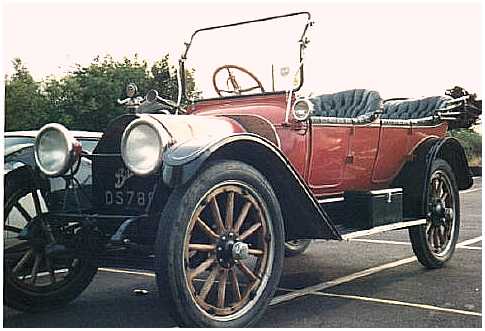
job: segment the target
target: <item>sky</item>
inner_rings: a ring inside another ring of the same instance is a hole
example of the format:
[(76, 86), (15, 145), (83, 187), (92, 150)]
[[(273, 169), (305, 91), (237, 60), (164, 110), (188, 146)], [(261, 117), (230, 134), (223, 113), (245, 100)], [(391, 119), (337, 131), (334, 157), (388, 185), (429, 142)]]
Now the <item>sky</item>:
[[(11, 59), (20, 57), (38, 81), (49, 75), (60, 76), (73, 69), (75, 64), (87, 65), (98, 55), (110, 54), (118, 59), (136, 54), (150, 63), (169, 53), (175, 64), (191, 34), (197, 28), (305, 10), (310, 11), (315, 24), (311, 32), (305, 67), (304, 91), (315, 95), (353, 88), (367, 88), (379, 91), (384, 98), (399, 97), (414, 97), (443, 94), (445, 89), (460, 85), (481, 96), (482, 49), (481, 8), (479, 3), (420, 3), (416, 2), (400, 3), (301, 2), (279, 3), (190, 3), (186, 2), (170, 3), (115, 2), (55, 3), (8, 2), (4, 4), (3, 36), (4, 44), (2, 48), (4, 72), (12, 73)], [(198, 59), (207, 63), (218, 53), (217, 48), (225, 48), (226, 39), (205, 48), (206, 56)], [(246, 49), (247, 58), (258, 59), (257, 54), (268, 56), (263, 43), (257, 43)], [(284, 52), (277, 48), (271, 54), (275, 64), (285, 60)], [(246, 33), (236, 39), (249, 45), (256, 39), (254, 34)], [(282, 27), (273, 38), (281, 40), (291, 32), (288, 27)], [(227, 64), (222, 57), (220, 65)]]

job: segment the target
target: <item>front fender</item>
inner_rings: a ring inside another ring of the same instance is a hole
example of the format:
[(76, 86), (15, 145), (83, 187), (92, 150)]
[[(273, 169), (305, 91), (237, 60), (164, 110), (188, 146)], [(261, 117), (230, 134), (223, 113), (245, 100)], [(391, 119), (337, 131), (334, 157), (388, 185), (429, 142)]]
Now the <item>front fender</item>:
[(164, 155), (162, 171), (162, 177), (165, 184), (172, 187), (184, 185), (194, 178), (206, 161), (217, 159), (231, 159), (244, 162), (258, 169), (270, 182), (279, 200), (284, 217), (287, 239), (342, 239), (329, 217), (320, 206), (310, 190), (291, 164), (277, 147), (269, 141), (257, 135), (248, 133), (230, 135), (222, 138), (208, 138), (200, 140), (187, 142), (167, 151)]

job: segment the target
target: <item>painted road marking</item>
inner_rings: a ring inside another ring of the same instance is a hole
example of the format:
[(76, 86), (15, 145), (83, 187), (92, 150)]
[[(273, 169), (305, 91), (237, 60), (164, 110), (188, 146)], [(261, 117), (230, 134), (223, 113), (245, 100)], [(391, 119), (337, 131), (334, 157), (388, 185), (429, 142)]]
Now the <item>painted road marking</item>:
[(477, 242), (483, 241), (482, 240), (482, 236), (481, 236), (467, 240), (464, 241), (458, 244), (457, 243), (457, 247), (459, 247), (468, 246)]
[[(362, 242), (366, 243), (385, 244), (398, 245), (411, 246), (411, 243), (409, 242), (393, 241), (389, 240), (369, 239), (357, 238), (355, 239), (351, 239), (348, 241)], [(476, 247), (468, 246), (466, 242), (463, 242), (459, 247), (457, 244), (456, 248), (462, 249), (475, 250), (480, 250), (483, 248), (481, 247)], [(474, 238), (473, 240), (482, 241), (480, 240), (476, 240), (479, 238)]]
[(404, 245), (409, 246), (412, 244), (409, 242), (404, 242), (387, 240), (371, 239), (355, 238), (357, 239), (350, 239), (350, 241), (360, 242), (369, 243), (385, 244), (400, 245)]
[(460, 194), (465, 194), (474, 192), (479, 191), (481, 190), (481, 186), (480, 188), (469, 189), (464, 191), (461, 191)]
[(368, 276), (379, 272), (385, 270), (397, 267), (403, 265), (408, 264), (417, 260), (415, 256), (388, 263), (378, 266), (367, 269), (348, 275), (331, 280), (298, 290), (293, 291), (293, 292), (275, 297), (271, 301), (270, 305), (274, 305), (289, 301), (309, 294), (350, 282), (356, 279)]
[[(374, 267), (355, 273), (332, 280), (320, 283), (315, 285), (282, 295), (273, 298), (270, 305), (274, 305), (289, 301), (316, 292), (339, 285), (350, 282), (356, 279), (364, 277), (386, 270), (407, 264), (417, 261), (417, 257), (410, 257)], [(461, 242), (457, 247), (462, 247), (468, 244), (480, 241), (482, 236)]]
[(156, 277), (154, 273), (143, 272), (128, 270), (122, 269), (104, 268), (98, 268), (99, 271), (109, 272), (116, 273), (130, 274), (137, 275), (152, 277)]
[[(322, 290), (337, 286), (361, 278), (386, 270), (397, 267), (417, 261), (415, 256), (395, 261), (367, 269), (348, 275), (324, 282), (298, 290), (281, 289), (290, 292), (286, 294), (274, 297), (271, 302), (270, 306), (290, 301), (303, 296), (316, 294), (320, 296)], [(108, 268), (99, 268), (100, 271), (131, 274), (146, 276), (151, 277), (155, 277), (154, 273), (141, 272)], [(473, 238), (457, 244), (457, 247), (462, 248), (482, 240), (482, 236)], [(440, 308), (441, 311), (445, 311), (446, 308)], [(469, 312), (469, 315), (479, 313)], [(375, 300), (384, 300), (382, 299), (372, 299)], [(422, 308), (426, 310), (430, 308)], [(428, 305), (422, 305), (426, 307)]]
[(312, 295), (316, 295), (328, 297), (342, 298), (347, 299), (362, 301), (385, 304), (403, 306), (411, 307), (428, 310), (444, 312), (449, 313), (454, 313), (464, 315), (478, 316), (482, 316), (482, 314), (478, 312), (457, 309), (447, 308), (424, 304), (420, 304), (400, 301), (384, 299), (365, 297), (361, 296), (347, 295), (327, 293), (317, 292), (316, 293), (312, 293)]
[(482, 247), (470, 246), (461, 246), (457, 248), (463, 249), (472, 250), (482, 250)]

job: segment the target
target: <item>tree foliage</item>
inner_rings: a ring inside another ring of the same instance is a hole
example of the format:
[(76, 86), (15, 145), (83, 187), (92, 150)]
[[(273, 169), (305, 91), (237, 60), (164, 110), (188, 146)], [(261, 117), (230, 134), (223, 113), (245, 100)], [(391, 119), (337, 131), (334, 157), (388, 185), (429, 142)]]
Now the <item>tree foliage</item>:
[[(124, 99), (125, 87), (130, 82), (137, 84), (140, 94), (144, 95), (149, 89), (157, 89), (162, 97), (173, 100), (177, 99), (178, 90), (176, 68), (170, 64), (168, 55), (157, 61), (150, 68), (146, 61), (141, 60), (135, 55), (133, 59), (125, 58), (119, 62), (108, 56), (102, 58), (96, 57), (91, 64), (85, 66), (77, 65), (72, 72), (61, 78), (47, 78), (40, 82), (35, 82), (28, 70), (19, 58), (13, 61), (15, 73), (6, 79), (6, 96), (5, 109), (6, 131), (39, 129), (43, 125), (50, 122), (55, 122), (63, 124), (70, 129), (97, 131), (102, 131), (111, 119), (125, 112), (125, 109), (116, 102), (118, 98)], [(187, 74), (187, 90), (189, 95), (197, 94), (190, 70)]]
[(481, 165), (482, 145), (482, 138), (480, 134), (470, 129), (457, 129), (449, 131), (449, 135), (459, 140), (465, 151), (465, 153), (470, 164), (474, 166)]

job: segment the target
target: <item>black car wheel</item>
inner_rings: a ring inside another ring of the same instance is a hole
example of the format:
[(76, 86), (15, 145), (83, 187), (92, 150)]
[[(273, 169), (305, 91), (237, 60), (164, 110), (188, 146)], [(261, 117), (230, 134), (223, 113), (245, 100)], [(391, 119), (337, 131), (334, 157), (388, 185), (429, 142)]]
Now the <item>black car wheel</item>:
[(297, 240), (290, 240), (285, 242), (285, 256), (287, 257), (291, 257), (303, 254), (308, 248), (310, 245), (312, 240), (308, 239), (299, 239)]
[(410, 228), (409, 232), (413, 250), (419, 261), (426, 267), (431, 269), (440, 267), (451, 258), (454, 252), (459, 233), (460, 221), (460, 206), (459, 193), (455, 177), (451, 168), (447, 162), (440, 159), (433, 161), (431, 176), (429, 180), (428, 196), (426, 203), (426, 213), (427, 223), (422, 225)]
[(157, 243), (157, 281), (161, 298), (166, 301), (168, 307), (179, 324), (186, 326), (213, 327), (241, 327), (251, 325), (263, 314), (277, 287), (282, 269), (284, 254), (284, 230), (281, 211), (278, 201), (268, 181), (254, 168), (242, 162), (230, 161), (219, 161), (215, 163), (209, 163), (199, 175), (187, 185), (177, 188), (172, 194), (162, 214)]
[[(4, 304), (15, 309), (23, 311), (44, 311), (63, 306), (77, 297), (88, 285), (97, 271), (97, 267), (85, 257), (67, 256), (58, 256), (54, 257), (46, 254), (47, 236), (46, 224), (42, 222), (39, 216), (46, 208), (41, 196), (37, 190), (32, 190), (31, 184), (24, 179), (12, 177), (5, 180), (4, 229)], [(31, 228), (29, 238), (19, 239), (19, 235), (25, 227)]]

